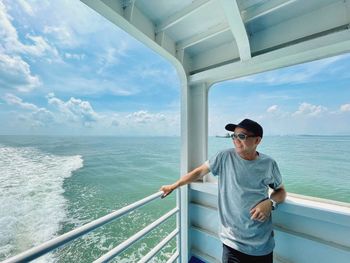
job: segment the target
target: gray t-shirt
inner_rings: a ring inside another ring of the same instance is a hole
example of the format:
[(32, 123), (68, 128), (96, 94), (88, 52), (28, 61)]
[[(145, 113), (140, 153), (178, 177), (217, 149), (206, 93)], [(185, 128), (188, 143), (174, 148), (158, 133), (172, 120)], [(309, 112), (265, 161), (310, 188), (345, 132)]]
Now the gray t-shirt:
[(277, 189), (282, 186), (282, 179), (276, 162), (270, 157), (264, 154), (260, 153), (257, 159), (249, 161), (242, 158), (237, 154), (234, 148), (220, 152), (207, 162), (209, 168), (212, 174), (219, 177), (219, 182), (218, 186), (219, 192), (218, 196), (219, 204), (219, 213), (221, 222), (220, 231), (220, 239), (226, 245), (246, 254), (258, 256), (268, 254), (272, 252), (275, 244), (274, 242), (271, 217), (264, 222), (262, 222), (250, 219), (250, 210), (260, 202), (268, 197), (268, 188)]

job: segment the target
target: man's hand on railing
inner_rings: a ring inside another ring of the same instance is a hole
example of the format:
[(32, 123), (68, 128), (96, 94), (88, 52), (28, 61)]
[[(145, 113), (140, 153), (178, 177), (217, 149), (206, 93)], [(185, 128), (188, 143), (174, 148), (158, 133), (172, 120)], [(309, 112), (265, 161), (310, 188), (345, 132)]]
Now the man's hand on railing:
[(169, 185), (163, 185), (160, 189), (161, 192), (162, 190), (163, 194), (161, 197), (161, 198), (165, 198), (167, 196), (172, 193), (172, 191), (176, 189), (178, 186), (176, 182), (175, 184)]
[(198, 180), (209, 172), (209, 168), (207, 163), (203, 163), (203, 164), (180, 178), (178, 181), (173, 184), (169, 185), (165, 185), (160, 188), (160, 191), (163, 191), (163, 195), (160, 197), (163, 198), (170, 194), (172, 191), (181, 186), (186, 185), (197, 180)]

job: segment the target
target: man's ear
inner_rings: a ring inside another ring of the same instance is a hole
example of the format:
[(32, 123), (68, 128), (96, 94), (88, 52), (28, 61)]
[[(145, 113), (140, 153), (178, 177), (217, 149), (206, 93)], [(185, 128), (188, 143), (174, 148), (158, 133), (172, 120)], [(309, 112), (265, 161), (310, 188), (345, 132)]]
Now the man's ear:
[(257, 146), (261, 141), (263, 139), (260, 137), (256, 137), (256, 141), (255, 142)]

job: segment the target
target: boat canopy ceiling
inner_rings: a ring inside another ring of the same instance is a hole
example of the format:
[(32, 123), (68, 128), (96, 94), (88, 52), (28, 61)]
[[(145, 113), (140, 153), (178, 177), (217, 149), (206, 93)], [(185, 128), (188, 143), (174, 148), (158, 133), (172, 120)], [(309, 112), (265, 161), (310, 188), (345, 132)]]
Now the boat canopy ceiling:
[(350, 52), (350, 0), (192, 0), (81, 0), (86, 4), (169, 60), (185, 74), (189, 83), (204, 82), (212, 84), (216, 82), (296, 64), (345, 53)]

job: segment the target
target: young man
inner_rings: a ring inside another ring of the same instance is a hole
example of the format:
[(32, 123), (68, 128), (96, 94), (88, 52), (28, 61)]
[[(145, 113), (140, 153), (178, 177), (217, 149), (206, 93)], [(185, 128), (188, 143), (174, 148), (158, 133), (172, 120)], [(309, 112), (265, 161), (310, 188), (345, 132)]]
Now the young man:
[[(238, 124), (226, 124), (225, 129), (234, 133), (231, 135), (235, 147), (227, 150), (222, 151), (208, 161), (187, 174), (171, 185), (162, 186), (160, 190), (164, 192), (163, 197), (167, 196), (178, 187), (196, 181), (209, 172), (218, 177), (218, 195), (220, 223), (220, 238), (223, 243), (223, 253), (222, 258), (223, 262), (252, 263), (273, 263), (273, 256), (274, 242), (271, 215), (271, 211), (276, 208), (278, 203), (282, 203), (287, 195), (282, 184), (282, 179), (276, 162), (270, 157), (255, 150), (263, 138), (263, 128), (256, 122), (249, 119), (245, 119)], [(274, 189), (269, 198), (268, 189)]]

